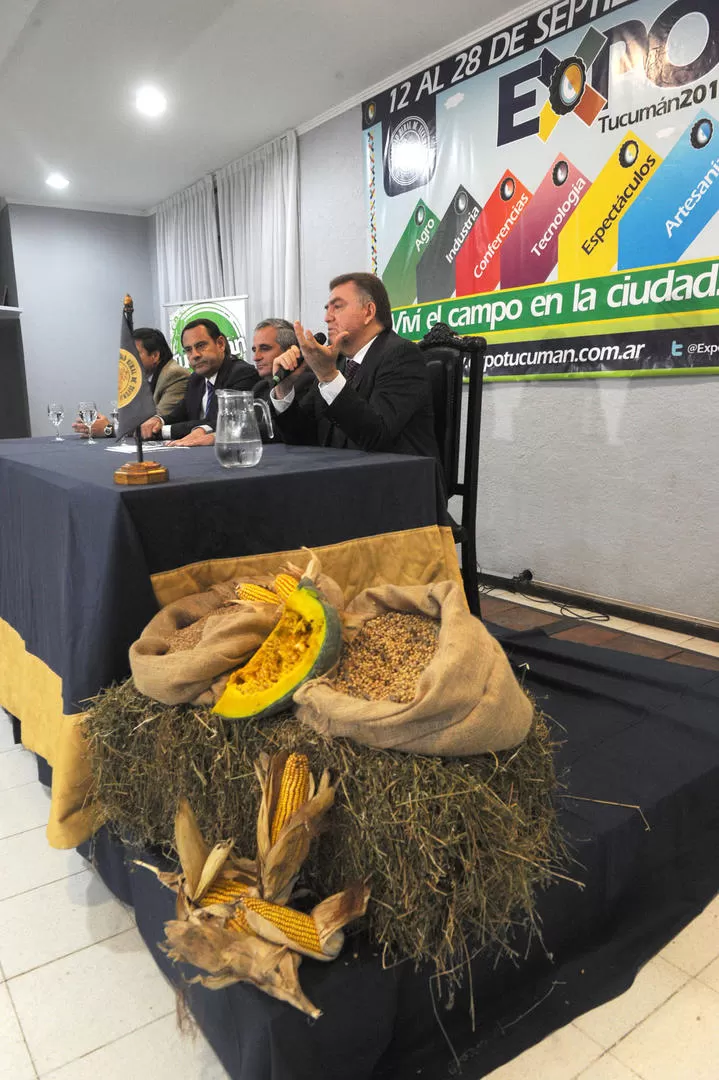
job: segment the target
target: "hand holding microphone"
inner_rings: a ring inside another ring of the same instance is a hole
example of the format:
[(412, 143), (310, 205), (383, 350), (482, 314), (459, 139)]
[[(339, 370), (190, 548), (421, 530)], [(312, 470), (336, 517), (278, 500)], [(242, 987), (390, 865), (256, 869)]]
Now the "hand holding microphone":
[[(304, 359), (300, 349), (296, 346), (291, 346), (286, 352), (277, 357), (275, 363), (280, 365), (275, 371), (272, 378), (273, 384), (276, 386), (296, 370), (304, 363)], [(319, 344), (323, 345), (327, 341), (326, 334), (319, 332), (314, 336), (314, 340)], [(285, 365), (285, 361), (288, 365), (290, 361), (294, 362), (292, 367)]]
[(334, 380), (338, 374), (337, 362), (343, 346), (350, 335), (345, 331), (338, 332), (330, 327), (330, 332), (333, 336), (330, 344), (324, 345), (325, 335), (314, 335), (310, 332), (305, 330), (301, 323), (296, 321), (293, 326), (303, 358), (315, 375), (320, 383), (328, 383)]

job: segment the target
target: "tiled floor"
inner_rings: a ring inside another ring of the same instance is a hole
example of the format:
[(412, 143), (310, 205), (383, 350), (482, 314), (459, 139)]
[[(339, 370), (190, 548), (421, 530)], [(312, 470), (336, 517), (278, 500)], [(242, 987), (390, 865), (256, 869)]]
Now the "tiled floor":
[(203, 1037), (183, 1037), (177, 1029), (174, 991), (160, 973), (137, 932), (132, 912), (117, 901), (77, 853), (52, 850), (45, 839), (49, 793), (38, 781), (34, 756), (13, 744), (11, 723), (0, 709), (0, 1080), (31, 1080), (40, 1076), (61, 1080), (132, 1080), (150, 1075), (156, 1080), (220, 1080), (227, 1075)]
[[(33, 755), (13, 745), (11, 723), (0, 711), (0, 1080), (28, 1080), (47, 1076), (59, 1080), (132, 1080), (149, 1075), (155, 1080), (219, 1080), (227, 1075), (201, 1034), (193, 1040), (177, 1031), (174, 993), (152, 961), (137, 932), (132, 913), (116, 900), (78, 854), (49, 849), (44, 834), (49, 795), (39, 783)], [(719, 1080), (719, 897), (677, 938), (643, 968), (631, 989), (619, 998), (583, 1016), (490, 1075), (497, 1080)], [(649, 633), (645, 627), (623, 621), (567, 623), (559, 608), (496, 592), (482, 600), (484, 619), (519, 629), (541, 626), (556, 636), (719, 669), (719, 645), (679, 634)]]
[[(719, 1080), (719, 896), (706, 910), (640, 972), (633, 985), (624, 995), (587, 1014), (490, 1074), (491, 1080), (670, 1080)], [(483, 619), (517, 630), (540, 626), (552, 636), (697, 666), (719, 670), (719, 643), (633, 623), (619, 618), (566, 626), (566, 608), (495, 589), (481, 600)], [(593, 614), (572, 609), (578, 616)]]

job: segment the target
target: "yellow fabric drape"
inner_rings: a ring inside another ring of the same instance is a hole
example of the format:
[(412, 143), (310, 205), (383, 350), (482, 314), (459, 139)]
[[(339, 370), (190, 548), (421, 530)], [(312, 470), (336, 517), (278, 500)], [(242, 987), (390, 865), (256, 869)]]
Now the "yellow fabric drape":
[[(8, 623), (0, 620), (0, 704), (21, 721), (23, 746), (45, 758), (53, 769), (51, 810), (47, 830), (48, 842), (55, 848), (72, 848), (88, 839), (102, 822), (87, 800), (91, 779), (87, 749), (81, 729), (83, 713), (68, 715), (63, 713), (61, 677), (27, 650), (23, 639)], [(321, 559), (323, 570), (343, 587), (346, 603), (369, 586), (387, 584), (408, 585), (450, 580), (462, 582), (450, 528), (435, 526), (367, 537), (312, 549)], [(205, 589), (215, 582), (266, 573), (274, 574), (288, 560), (304, 568), (308, 558), (306, 550), (300, 549), (253, 556), (213, 560), (193, 564), (152, 576), (152, 584), (160, 607), (174, 600)]]

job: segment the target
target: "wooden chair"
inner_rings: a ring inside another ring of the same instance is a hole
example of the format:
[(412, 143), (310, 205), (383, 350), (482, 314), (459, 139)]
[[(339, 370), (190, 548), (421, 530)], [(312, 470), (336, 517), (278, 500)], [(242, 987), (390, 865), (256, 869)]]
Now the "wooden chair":
[[(480, 337), (459, 337), (445, 324), (439, 323), (418, 343), (424, 352), (432, 388), (436, 435), (449, 496), (462, 496), (461, 522), (451, 521), (454, 541), (461, 546), (463, 583), (470, 611), (481, 618), (476, 546), (476, 525), (479, 454), (485, 339)], [(466, 432), (462, 433), (463, 382), (468, 381)]]

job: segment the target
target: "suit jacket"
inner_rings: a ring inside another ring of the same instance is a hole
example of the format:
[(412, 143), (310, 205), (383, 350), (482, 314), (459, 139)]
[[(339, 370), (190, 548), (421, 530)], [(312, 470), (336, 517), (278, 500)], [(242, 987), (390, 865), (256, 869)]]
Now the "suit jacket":
[(189, 369), (182, 366), (174, 360), (168, 360), (161, 368), (153, 373), (150, 383), (158, 416), (167, 417), (183, 399), (191, 373)]
[(274, 387), (274, 383), (271, 377), (266, 377), (258, 380), (253, 389), (253, 394), (256, 400), (264, 401), (267, 405), (269, 410), (273, 426), (273, 438), (270, 437), (264, 421), (258, 417), (261, 435), (263, 443), (278, 443), (282, 441), (282, 436), (277, 424), (277, 414), (269, 401), (271, 392)]
[(319, 391), (317, 380), (313, 378), (308, 388), (302, 389), (301, 381), (297, 384), (295, 401), (285, 412), (274, 415), (285, 442), (335, 446), (368, 451), (401, 453), (440, 458), (435, 436), (430, 383), (423, 355), (417, 345), (386, 329), (379, 334), (366, 354), (351, 386), (346, 385), (331, 405), (327, 405)]
[[(172, 439), (182, 438), (201, 424), (206, 424), (215, 430), (217, 416), (217, 397), (213, 397), (207, 416), (203, 415), (202, 402), (206, 387), (206, 380), (204, 376), (194, 373), (189, 378), (183, 399), (165, 419), (165, 423), (170, 425)], [(224, 360), (217, 374), (214, 385), (216, 390), (222, 389), (233, 390), (252, 390), (259, 377), (255, 368), (243, 361), (230, 356)]]

